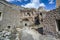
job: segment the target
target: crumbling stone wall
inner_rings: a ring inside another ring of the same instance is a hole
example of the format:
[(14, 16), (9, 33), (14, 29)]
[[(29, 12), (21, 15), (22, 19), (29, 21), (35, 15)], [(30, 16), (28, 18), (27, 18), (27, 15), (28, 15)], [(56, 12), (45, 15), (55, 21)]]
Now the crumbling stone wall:
[[(3, 13), (3, 15), (2, 15), (2, 20), (0, 21), (0, 27), (1, 27), (1, 29), (5, 29), (5, 28), (8, 28), (10, 26), (12, 30), (13, 27), (20, 27), (20, 28), (23, 27), (24, 25), (23, 25), (24, 20), (23, 19), (27, 18), (29, 21), (26, 23), (29, 24), (29, 26), (33, 27), (32, 26), (36, 26), (34, 25), (35, 19), (34, 18), (37, 16), (38, 13), (37, 12), (35, 9), (25, 9), (18, 6), (12, 5), (3, 1), (1, 2), (0, 0), (0, 11), (1, 11), (1, 13)], [(41, 21), (39, 20), (39, 21)], [(40, 19), (40, 18), (39, 18)], [(26, 22), (26, 21), (25, 22)]]
[(56, 0), (56, 7), (58, 8), (60, 5), (60, 0)]
[(50, 11), (46, 13), (46, 17), (45, 17), (43, 22), (44, 26), (44, 33), (48, 34), (52, 34), (50, 35), (57, 33), (56, 26), (56, 19), (60, 19), (60, 10), (59, 12), (60, 8), (56, 8), (56, 9)]
[[(14, 4), (13, 6), (11, 5), (9, 6), (8, 4), (7, 6), (5, 2), (3, 3), (0, 2), (0, 12), (3, 13), (2, 18), (1, 22), (0, 20), (0, 25), (1, 29), (0, 30), (8, 27), (9, 26), (11, 26), (12, 29), (15, 25), (15, 27), (21, 26), (20, 19), (20, 15), (21, 17), (20, 13), (20, 9), (19, 8), (15, 9)], [(14, 8), (13, 9), (13, 7), (14, 7)]]

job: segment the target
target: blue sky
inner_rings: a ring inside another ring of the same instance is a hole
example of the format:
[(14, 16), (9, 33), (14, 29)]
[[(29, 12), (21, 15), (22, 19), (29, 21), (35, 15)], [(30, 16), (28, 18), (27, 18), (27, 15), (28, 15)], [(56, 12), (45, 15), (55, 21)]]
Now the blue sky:
[(14, 4), (27, 8), (36, 8), (36, 9), (40, 7), (45, 7), (45, 9), (50, 10), (52, 10), (56, 8), (56, 0), (5, 0), (7, 1)]

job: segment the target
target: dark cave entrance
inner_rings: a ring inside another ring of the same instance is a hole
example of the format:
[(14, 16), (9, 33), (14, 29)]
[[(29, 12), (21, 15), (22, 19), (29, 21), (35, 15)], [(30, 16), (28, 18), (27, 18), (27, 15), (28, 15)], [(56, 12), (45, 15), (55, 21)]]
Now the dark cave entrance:
[(39, 17), (40, 16), (36, 16), (35, 19), (35, 25), (39, 25), (40, 24)]
[(27, 26), (27, 23), (25, 23), (25, 26)]
[(8, 26), (8, 29), (12, 28), (10, 27), (12, 26)]
[(37, 31), (41, 34), (43, 35), (43, 27), (41, 27), (35, 30)]
[(60, 31), (60, 20), (56, 20), (57, 24), (58, 31)]

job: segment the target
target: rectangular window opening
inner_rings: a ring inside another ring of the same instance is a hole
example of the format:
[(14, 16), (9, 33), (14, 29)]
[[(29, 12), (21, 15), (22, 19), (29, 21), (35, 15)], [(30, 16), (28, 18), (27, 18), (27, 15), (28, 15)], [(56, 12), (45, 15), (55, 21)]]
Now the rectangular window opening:
[(0, 13), (0, 18), (1, 16), (1, 11)]
[(60, 31), (60, 20), (56, 20), (58, 31)]
[(29, 15), (30, 17), (30, 13), (26, 13)]
[(2, 19), (2, 12), (0, 10), (0, 22)]

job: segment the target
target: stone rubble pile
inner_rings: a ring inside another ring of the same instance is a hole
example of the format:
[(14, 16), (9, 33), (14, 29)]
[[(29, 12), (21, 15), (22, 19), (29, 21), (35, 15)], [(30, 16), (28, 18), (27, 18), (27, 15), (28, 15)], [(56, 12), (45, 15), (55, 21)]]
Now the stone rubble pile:
[(36, 31), (32, 29), (28, 28), (24, 28), (22, 32), (22, 36), (21, 40), (60, 40), (60, 39), (57, 39), (51, 35), (42, 35), (40, 34)]
[(11, 32), (5, 31), (5, 30), (1, 32), (0, 33), (0, 40), (11, 40), (9, 39), (10, 37)]
[(13, 33), (9, 31), (3, 30), (4, 31), (0, 31), (0, 40), (60, 40), (60, 39), (57, 39), (51, 35), (42, 35), (38, 33), (38, 32), (33, 29), (25, 27), (26, 28), (24, 28), (20, 31), (21, 33), (21, 37), (19, 39), (18, 35), (19, 37), (19, 33)]

